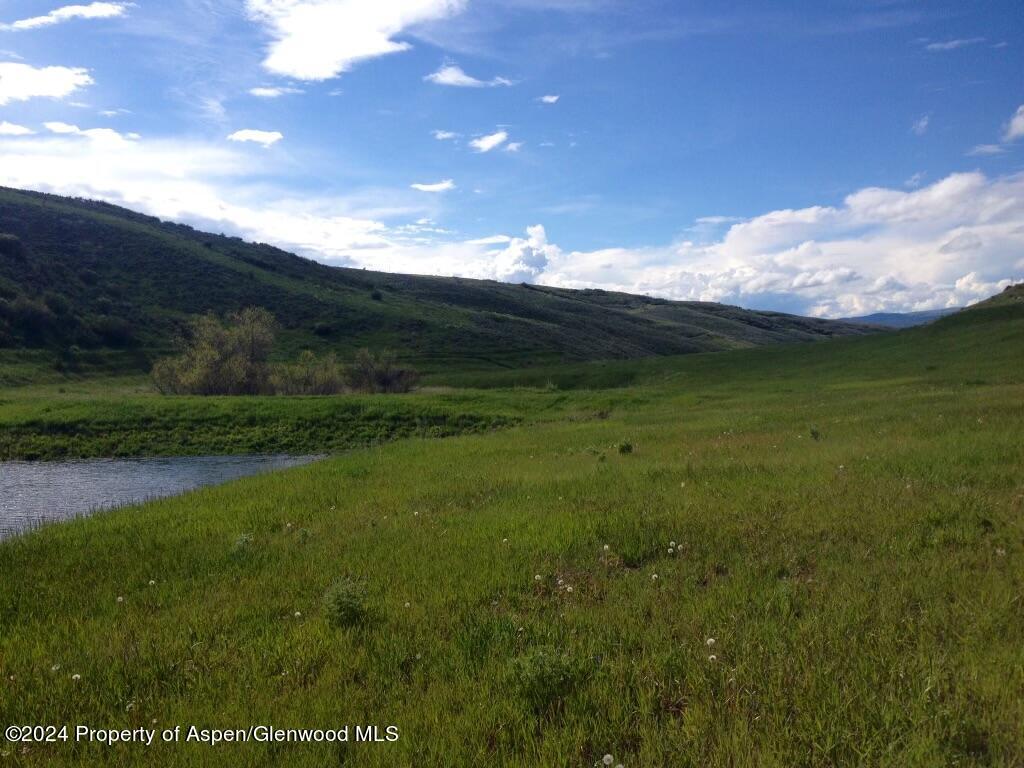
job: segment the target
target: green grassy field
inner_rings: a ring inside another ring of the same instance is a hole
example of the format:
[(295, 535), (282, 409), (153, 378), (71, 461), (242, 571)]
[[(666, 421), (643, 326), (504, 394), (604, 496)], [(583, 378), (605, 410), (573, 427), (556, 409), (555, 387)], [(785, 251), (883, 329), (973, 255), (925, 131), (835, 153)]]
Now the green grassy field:
[[(380, 410), (429, 407), (516, 418), (501, 430), (440, 440), (408, 439), (358, 450), (312, 465), (51, 527), (0, 544), (0, 724), (237, 728), (262, 723), (288, 728), (373, 724), (399, 727), (397, 743), (336, 745), (256, 744), (117, 746), (77, 744), (0, 745), (0, 765), (521, 766), (591, 766), (607, 753), (626, 766), (1022, 766), (1024, 751), (1024, 311), (1017, 305), (984, 309), (892, 336), (657, 360), (500, 374), (456, 374), (433, 383), (479, 388), (378, 400)], [(76, 431), (114, 405), (89, 406), (94, 393), (33, 390), (4, 393), (3, 425), (69, 421)], [(135, 413), (186, 412), (197, 404), (126, 395)], [(350, 578), (357, 584), (342, 615), (324, 602), (333, 585)], [(249, 406), (210, 401), (210, 411), (235, 421), (238, 408), (290, 407), (282, 400)], [(295, 413), (334, 407), (300, 399)]]

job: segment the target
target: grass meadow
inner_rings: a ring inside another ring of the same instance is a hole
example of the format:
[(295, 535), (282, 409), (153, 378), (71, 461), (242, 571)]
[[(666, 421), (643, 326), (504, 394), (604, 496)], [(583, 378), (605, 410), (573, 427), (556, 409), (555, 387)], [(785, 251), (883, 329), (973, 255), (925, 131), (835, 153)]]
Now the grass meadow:
[[(435, 381), (460, 388), (380, 401), (380, 408), (438, 408), (509, 418), (500, 428), (438, 440), (413, 437), (342, 453), (322, 462), (46, 528), (0, 544), (0, 723), (242, 728), (260, 722), (286, 728), (370, 724), (398, 726), (398, 742), (354, 744), (0, 745), (0, 765), (592, 766), (606, 755), (627, 766), (1022, 766), (1024, 754), (1024, 312), (1010, 307), (883, 337), (651, 361)], [(0, 420), (6, 430), (59, 421), (38, 392), (5, 395)], [(193, 407), (132, 394), (125, 399), (135, 413)], [(87, 421), (90, 395), (69, 393), (67, 406)]]

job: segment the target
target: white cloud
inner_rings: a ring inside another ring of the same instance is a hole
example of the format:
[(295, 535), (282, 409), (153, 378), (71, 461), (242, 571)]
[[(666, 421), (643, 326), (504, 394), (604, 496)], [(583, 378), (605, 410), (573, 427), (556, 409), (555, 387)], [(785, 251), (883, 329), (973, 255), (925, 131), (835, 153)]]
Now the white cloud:
[(437, 193), (448, 191), (457, 187), (452, 179), (446, 179), (440, 182), (429, 184), (417, 183), (411, 184), (411, 188), (422, 192)]
[(924, 172), (916, 172), (904, 181), (904, 186), (912, 189), (920, 187), (926, 175)]
[(24, 126), (23, 126), (5, 121), (0, 122), (0, 136), (24, 136), (34, 134), (34, 131)]
[(911, 132), (918, 136), (922, 136), (927, 132), (930, 121), (930, 115), (924, 115), (911, 126)]
[(453, 140), (459, 137), (459, 134), (454, 132), (443, 130), (434, 130), (432, 134), (434, 138), (440, 141)]
[(841, 205), (774, 211), (733, 225), (722, 238), (708, 243), (682, 241), (663, 248), (613, 249), (587, 253), (571, 252), (544, 273), (543, 282), (574, 287), (602, 287), (683, 299), (694, 299), (779, 307), (826, 316), (848, 316), (880, 311), (902, 311), (960, 305), (983, 298), (1022, 276), (1017, 260), (1024, 246), (1024, 175), (990, 179), (979, 173), (955, 174), (914, 192), (870, 187), (849, 195)]
[(253, 129), (243, 129), (234, 132), (227, 137), (228, 140), (238, 142), (248, 142), (257, 143), (266, 148), (276, 143), (284, 138), (282, 133), (275, 131), (268, 131)]
[(508, 140), (508, 134), (506, 131), (502, 130), (491, 134), (479, 137), (470, 141), (470, 145), (476, 152), (485, 153), (494, 149)]
[(986, 41), (986, 37), (973, 37), (969, 38), (952, 39), (947, 41), (936, 42), (930, 43), (925, 46), (926, 50), (934, 52), (942, 52), (949, 51), (982, 43)]
[(695, 220), (697, 225), (716, 226), (738, 222), (744, 220), (739, 217), (731, 216), (715, 215), (717, 216), (710, 216), (700, 217)]
[(88, 5), (69, 5), (51, 11), (45, 15), (23, 19), (9, 24), (0, 24), (0, 29), (13, 31), (33, 29), (52, 25), (78, 18), (89, 19), (110, 18), (124, 15), (130, 3), (122, 2), (93, 2)]
[(523, 142), (510, 142), (505, 146), (504, 151), (515, 153), (520, 151), (524, 144)]
[(996, 144), (978, 144), (966, 153), (970, 156), (987, 156), (1000, 154), (1006, 151), (1003, 146)]
[(1024, 137), (1024, 105), (1021, 105), (1017, 110), (1006, 126), (1003, 135), (1003, 142), (1009, 142), (1014, 141), (1020, 138)]
[(300, 89), (292, 87), (281, 86), (265, 87), (254, 87), (249, 90), (250, 95), (260, 98), (274, 99), (285, 95), (300, 94), (304, 92)]
[(43, 123), (45, 127), (50, 133), (66, 136), (70, 135), (83, 137), (98, 143), (103, 143), (109, 145), (118, 145), (140, 139), (139, 135), (134, 133), (122, 134), (115, 130), (107, 128), (82, 129), (75, 125), (57, 121)]
[(268, 71), (302, 80), (318, 81), (332, 78), (351, 69), (357, 62), (409, 49), (410, 43), (393, 39), (416, 25), (445, 18), (460, 12), (467, 5), (465, 0), (245, 0), (249, 16), (265, 26), (273, 40), (263, 64)]
[(561, 250), (555, 245), (548, 243), (545, 229), (541, 224), (527, 227), (527, 238), (512, 238), (503, 250), (493, 254), (491, 265), (491, 277), (506, 282), (534, 282), (544, 274), (550, 262), (561, 256)]
[(512, 86), (512, 81), (502, 77), (496, 77), (488, 81), (480, 80), (465, 73), (459, 66), (449, 64), (443, 66), (436, 71), (424, 77), (424, 80), (436, 84), (445, 86), (479, 88), (502, 86)]
[(26, 64), (14, 62), (0, 62), (0, 106), (16, 101), (26, 101), (33, 98), (42, 97), (61, 99), (81, 88), (92, 84), (93, 80), (87, 69), (56, 66), (37, 68)]
[(556, 104), (560, 99), (560, 95), (545, 95), (538, 98), (538, 101), (545, 104)]

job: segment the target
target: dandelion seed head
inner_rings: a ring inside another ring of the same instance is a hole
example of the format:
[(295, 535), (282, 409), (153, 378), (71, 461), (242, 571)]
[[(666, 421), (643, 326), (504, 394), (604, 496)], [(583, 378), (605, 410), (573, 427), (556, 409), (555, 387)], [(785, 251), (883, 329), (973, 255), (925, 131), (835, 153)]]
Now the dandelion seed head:
[(669, 547), (667, 551), (667, 552), (669, 555), (673, 555), (675, 552), (674, 548), (670, 547)]
[(614, 760), (613, 756), (610, 754), (606, 754), (602, 759), (602, 763), (606, 766), (610, 766), (613, 764)]
[(540, 582), (542, 580), (542, 576), (540, 574), (536, 574), (534, 577), (534, 579), (536, 582)]
[(408, 609), (411, 607), (411, 603), (407, 601), (407, 602), (404, 603), (404, 606), (407, 610)]
[(714, 645), (716, 641), (714, 637), (708, 637), (706, 641), (706, 645), (709, 647)]
[(124, 599), (123, 596), (117, 596), (116, 601), (119, 603), (123, 603)]
[(658, 579), (658, 575), (657, 573), (653, 573), (651, 576), (652, 581), (656, 581)]
[(81, 679), (81, 675), (77, 673), (71, 676), (71, 680), (77, 681)]
[(55, 664), (51, 666), (51, 671), (55, 672), (59, 670), (60, 668), (60, 664)]
[(295, 619), (296, 618), (300, 618), (302, 617), (302, 613), (298, 611), (297, 610), (294, 614)]
[(572, 593), (573, 592), (573, 588), (571, 585), (566, 587), (566, 590), (568, 593)]
[(155, 586), (156, 585), (156, 581), (151, 579), (148, 583), (150, 587), (151, 586)]
[(709, 663), (710, 662), (716, 662), (717, 660), (717, 656), (713, 654), (712, 654), (708, 656)]

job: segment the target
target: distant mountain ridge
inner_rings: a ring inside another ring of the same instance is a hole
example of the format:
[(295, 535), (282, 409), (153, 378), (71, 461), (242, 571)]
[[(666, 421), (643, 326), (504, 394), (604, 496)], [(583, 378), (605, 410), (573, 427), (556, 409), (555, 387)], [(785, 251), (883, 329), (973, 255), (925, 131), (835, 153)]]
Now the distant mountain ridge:
[(389, 348), (425, 371), (459, 368), (505, 368), (539, 364), (702, 352), (878, 332), (863, 324), (753, 311), (707, 302), (680, 302), (599, 290), (574, 290), (466, 279), (403, 275), (327, 266), (266, 245), (200, 231), (99, 202), (0, 188), (0, 349), (87, 350), (129, 349), (141, 368), (173, 348), (173, 341), (194, 315), (211, 311), (221, 314), (253, 305), (269, 308), (281, 323), (282, 356), (307, 348), (348, 354), (360, 347)]
[(899, 329), (913, 327), (929, 323), (951, 314), (958, 312), (963, 308), (958, 307), (902, 313), (875, 313), (856, 317), (840, 318), (843, 322), (861, 323)]

